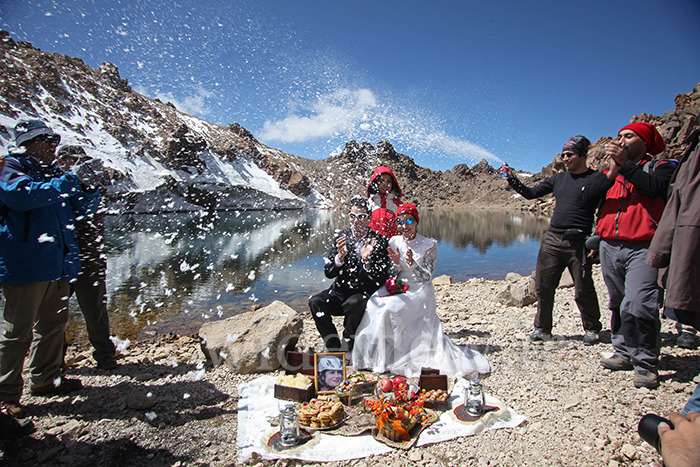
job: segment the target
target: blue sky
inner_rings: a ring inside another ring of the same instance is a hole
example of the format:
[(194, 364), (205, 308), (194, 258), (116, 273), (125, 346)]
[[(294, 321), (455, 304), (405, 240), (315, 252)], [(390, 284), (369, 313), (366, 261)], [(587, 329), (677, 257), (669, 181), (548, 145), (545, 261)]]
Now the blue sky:
[(697, 0), (481, 1), (403, 0), (399, 1), (267, 0), (162, 0), (0, 0), (0, 27), (46, 51), (78, 57), (94, 68), (104, 61), (114, 63), (136, 91), (174, 103), (179, 109), (217, 124), (240, 123), (265, 144), (305, 157), (322, 158), (338, 152), (350, 138), (375, 144), (385, 138), (420, 165), (444, 171), (459, 163), (473, 164), (486, 157), (495, 166), (502, 160), (517, 168), (536, 172), (552, 161), (568, 137), (580, 133), (592, 140), (615, 134), (635, 113), (661, 114), (674, 108), (675, 94), (689, 92), (700, 80), (700, 4)]

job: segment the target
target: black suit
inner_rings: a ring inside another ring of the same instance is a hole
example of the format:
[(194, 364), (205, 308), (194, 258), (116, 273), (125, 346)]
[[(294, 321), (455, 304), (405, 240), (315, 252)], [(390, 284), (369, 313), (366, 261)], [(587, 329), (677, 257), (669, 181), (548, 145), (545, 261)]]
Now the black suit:
[[(387, 253), (387, 239), (371, 230), (367, 231), (366, 242), (376, 241), (368, 266), (363, 265), (356, 253), (357, 242), (351, 229), (347, 229), (334, 236), (324, 269), (325, 276), (335, 280), (329, 289), (311, 297), (309, 301), (311, 312), (317, 327), (329, 351), (351, 351), (355, 333), (365, 312), (366, 304), (369, 297), (381, 287), (389, 276), (391, 271), (391, 262)], [(344, 262), (339, 268), (334, 262), (338, 251), (336, 240), (343, 235), (347, 238), (347, 252)], [(342, 345), (331, 316), (345, 316), (343, 337), (347, 345)]]

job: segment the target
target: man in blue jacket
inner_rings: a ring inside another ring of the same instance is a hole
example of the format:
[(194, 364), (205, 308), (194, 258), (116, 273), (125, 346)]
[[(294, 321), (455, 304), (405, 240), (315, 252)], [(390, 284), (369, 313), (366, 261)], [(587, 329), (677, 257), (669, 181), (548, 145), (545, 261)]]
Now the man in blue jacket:
[(68, 317), (68, 305), (69, 282), (75, 280), (79, 271), (78, 246), (74, 232), (75, 218), (94, 212), (99, 202), (99, 193), (95, 190), (91, 194), (73, 173), (64, 173), (56, 164), (55, 150), (61, 139), (41, 120), (25, 120), (16, 124), (13, 131), (16, 149), (13, 154), (5, 157), (0, 173), (0, 281), (5, 301), (3, 312), (4, 331), (0, 337), (0, 412), (17, 417), (23, 416), (23, 411), (19, 402), (23, 388), (22, 372), (25, 356), (29, 350), (30, 388), (33, 395), (46, 396), (70, 392), (82, 388), (80, 380), (63, 378), (60, 374), (65, 327)]

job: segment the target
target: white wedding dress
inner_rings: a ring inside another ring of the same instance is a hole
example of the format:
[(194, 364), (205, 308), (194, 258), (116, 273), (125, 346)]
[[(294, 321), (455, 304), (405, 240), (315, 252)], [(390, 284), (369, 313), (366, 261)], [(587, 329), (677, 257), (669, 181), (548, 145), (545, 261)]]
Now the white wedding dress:
[[(481, 354), (468, 348), (455, 345), (443, 331), (437, 312), (432, 277), (437, 257), (436, 240), (417, 234), (413, 240), (407, 241), (400, 235), (392, 237), (389, 242), (391, 248), (400, 250), (401, 263), (394, 270), (395, 276), (408, 284), (408, 290), (401, 294), (389, 295), (384, 285), (368, 301), (366, 311), (357, 331), (352, 354), (352, 362), (355, 370), (370, 369), (378, 373), (389, 372), (410, 377), (419, 376), (422, 367), (437, 369), (450, 376), (473, 376), (490, 373), (489, 363)], [(413, 267), (406, 264), (406, 255), (409, 248), (413, 251)]]

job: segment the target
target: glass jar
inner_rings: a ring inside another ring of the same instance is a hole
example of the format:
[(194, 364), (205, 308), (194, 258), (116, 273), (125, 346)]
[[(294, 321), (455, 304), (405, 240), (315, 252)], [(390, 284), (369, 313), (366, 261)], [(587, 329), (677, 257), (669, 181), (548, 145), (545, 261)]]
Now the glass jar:
[(465, 392), (464, 403), (468, 414), (475, 417), (481, 416), (483, 414), (485, 402), (484, 397), (483, 388), (478, 378), (469, 380)]
[(280, 413), (280, 442), (283, 446), (288, 447), (294, 446), (298, 444), (299, 440), (300, 431), (298, 414), (297, 413), (294, 406), (290, 404), (283, 408)]

